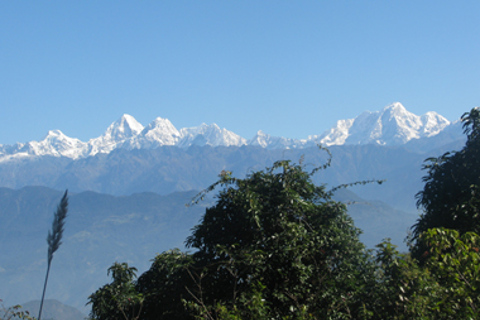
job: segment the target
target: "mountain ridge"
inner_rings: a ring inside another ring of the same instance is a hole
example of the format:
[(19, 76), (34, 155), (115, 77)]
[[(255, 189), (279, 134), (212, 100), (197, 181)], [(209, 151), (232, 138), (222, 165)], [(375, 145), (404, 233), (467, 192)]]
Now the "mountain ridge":
[(383, 108), (383, 110), (372, 112), (367, 110), (354, 119), (338, 120), (337, 125), (322, 135), (310, 137), (327, 146), (349, 144), (365, 144), (372, 143), (382, 145), (401, 145), (415, 139), (428, 138), (438, 134), (452, 123), (442, 116), (436, 113), (431, 111), (421, 116), (416, 115), (410, 112), (400, 103), (396, 102)]
[(204, 123), (197, 127), (183, 128), (179, 130), (167, 119), (158, 117), (145, 127), (132, 116), (125, 114), (109, 126), (103, 135), (85, 142), (75, 138), (68, 137), (59, 130), (50, 130), (43, 140), (11, 145), (0, 145), (0, 161), (5, 161), (34, 156), (45, 156), (64, 157), (75, 159), (90, 157), (100, 153), (108, 154), (116, 149), (152, 149), (164, 146), (177, 146), (181, 148), (188, 148), (194, 145), (201, 146), (237, 146), (250, 145), (270, 149), (286, 149), (307, 148), (320, 144), (325, 146), (359, 144), (375, 144), (389, 146), (404, 145), (411, 141), (419, 140), (433, 137), (459, 122), (451, 122), (435, 112), (428, 112), (420, 117), (410, 112), (400, 103), (396, 102), (385, 107), (380, 111), (366, 111), (353, 119), (338, 120), (336, 126), (319, 135), (312, 135), (305, 139), (296, 139), (271, 136), (259, 130), (255, 136), (248, 140), (230, 131), (215, 124), (208, 125)]

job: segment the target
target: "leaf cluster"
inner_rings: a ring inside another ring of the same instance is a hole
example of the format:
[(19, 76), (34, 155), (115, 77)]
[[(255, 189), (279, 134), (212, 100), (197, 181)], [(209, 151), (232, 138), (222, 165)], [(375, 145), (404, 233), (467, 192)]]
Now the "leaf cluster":
[(201, 223), (194, 228), (192, 234), (187, 240), (187, 246), (196, 249), (193, 257), (196, 262), (197, 274), (201, 274), (202, 287), (192, 294), (197, 298), (201, 295), (203, 304), (213, 306), (220, 304), (224, 307), (237, 309), (239, 314), (248, 310), (249, 302), (260, 294), (270, 315), (275, 318), (290, 317), (295, 314), (307, 312), (316, 317), (339, 317), (356, 312), (360, 305), (359, 288), (366, 282), (362, 271), (368, 263), (365, 249), (358, 239), (360, 230), (355, 227), (351, 218), (347, 215), (345, 205), (331, 199), (332, 191), (312, 183), (311, 178), (315, 171), (307, 173), (301, 165), (294, 165), (288, 161), (277, 161), (271, 168), (250, 174), (244, 179), (232, 179), (228, 174), (221, 177), (224, 188), (219, 194), (217, 204), (206, 211)]
[[(7, 308), (2, 304), (0, 307), (0, 320), (9, 320), (18, 319), (31, 320), (35, 320), (35, 319), (32, 315), (31, 317), (29, 311), (23, 309), (21, 305), (15, 305)], [(2, 303), (2, 301), (0, 298), (0, 303)]]
[(423, 169), (427, 171), (427, 175), (422, 179), (425, 183), (424, 189), (417, 194), (417, 206), (424, 212), (413, 227), (413, 236), (414, 240), (418, 239), (419, 235), (430, 228), (446, 227), (457, 230), (461, 233), (472, 231), (480, 234), (480, 189), (480, 111), (477, 107), (462, 116), (464, 130), (467, 135), (467, 143), (462, 150), (455, 152), (448, 152), (437, 158), (430, 158), (426, 160)]
[(112, 283), (106, 285), (99, 289), (94, 294), (90, 295), (88, 304), (92, 304), (92, 309), (90, 315), (91, 319), (112, 320), (122, 319), (129, 320), (139, 319), (140, 314), (143, 306), (143, 302), (144, 298), (142, 294), (138, 293), (134, 284), (134, 279), (136, 276), (137, 269), (133, 267), (129, 267), (127, 263), (116, 263), (109, 268), (107, 273), (113, 277)]

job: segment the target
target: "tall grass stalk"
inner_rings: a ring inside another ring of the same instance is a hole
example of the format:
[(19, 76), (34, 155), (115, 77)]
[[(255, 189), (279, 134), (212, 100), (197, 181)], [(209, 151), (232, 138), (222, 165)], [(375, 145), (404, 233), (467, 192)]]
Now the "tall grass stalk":
[(54, 214), (54, 219), (52, 225), (52, 230), (48, 232), (47, 240), (48, 246), (48, 262), (46, 275), (44, 285), (42, 297), (40, 305), (38, 320), (41, 320), (41, 316), (42, 312), (46, 289), (52, 260), (54, 252), (58, 249), (62, 242), (61, 241), (63, 234), (65, 221), (67, 214), (68, 208), (68, 190), (66, 190), (59, 204), (58, 204), (56, 212)]

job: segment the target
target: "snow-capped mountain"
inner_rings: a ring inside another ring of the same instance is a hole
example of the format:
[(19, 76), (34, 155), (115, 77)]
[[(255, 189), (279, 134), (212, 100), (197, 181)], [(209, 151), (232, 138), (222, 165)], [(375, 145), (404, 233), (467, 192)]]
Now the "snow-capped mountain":
[(385, 107), (383, 110), (374, 112), (366, 111), (354, 119), (343, 120), (339, 120), (336, 126), (319, 136), (312, 136), (308, 139), (317, 141), (322, 144), (328, 146), (332, 145), (355, 144), (402, 145), (414, 139), (426, 138), (436, 135), (452, 123), (435, 112), (429, 112), (422, 116), (418, 116), (406, 110), (402, 104), (397, 102)]
[(50, 130), (43, 140), (39, 141), (33, 141), (25, 143), (18, 143), (12, 146), (3, 146), (0, 149), (0, 160), (31, 156), (38, 156), (51, 155), (49, 156), (76, 158), (83, 153), (87, 145), (87, 144), (75, 138), (71, 138), (65, 135), (59, 130)]
[(124, 114), (121, 118), (110, 125), (102, 136), (84, 142), (73, 138), (69, 138), (58, 130), (51, 131), (44, 139), (38, 142), (34, 141), (23, 144), (18, 143), (12, 146), (6, 145), (0, 145), (0, 161), (15, 158), (33, 156), (49, 155), (59, 157), (63, 156), (74, 159), (83, 158), (101, 153), (108, 153), (118, 148), (130, 150), (135, 149), (152, 149), (163, 146), (177, 146), (183, 148), (187, 148), (193, 145), (204, 146), (238, 146), (245, 145), (247, 141), (238, 135), (215, 124), (203, 124), (197, 127), (184, 128), (179, 130), (167, 119), (159, 117), (145, 127), (130, 115)]
[(307, 144), (307, 140), (290, 139), (282, 137), (276, 137), (265, 133), (260, 129), (253, 138), (248, 141), (247, 145), (258, 146), (270, 149), (282, 149), (299, 148), (304, 148)]
[[(269, 149), (303, 148), (321, 144), (326, 146), (360, 144), (372, 144), (396, 146), (421, 139), (434, 137), (452, 125), (449, 120), (434, 112), (429, 112), (421, 116), (416, 115), (406, 110), (404, 106), (398, 102), (387, 106), (380, 111), (371, 112), (367, 111), (353, 119), (339, 120), (334, 127), (320, 135), (313, 135), (303, 140), (272, 136), (260, 131), (248, 141), (244, 138), (215, 124), (208, 125), (204, 123), (197, 127), (184, 128), (179, 130), (167, 119), (159, 117), (145, 127), (131, 116), (126, 114), (110, 125), (102, 136), (83, 142), (77, 139), (68, 137), (58, 130), (49, 131), (48, 135), (42, 140), (8, 146), (0, 145), (0, 162), (13, 158), (48, 155), (58, 157), (66, 157), (74, 159), (83, 158), (101, 153), (109, 153), (118, 148), (130, 150), (135, 149), (151, 149), (163, 146), (177, 146), (181, 148), (187, 148), (193, 145), (202, 146), (240, 146), (245, 145), (258, 146)], [(452, 134), (456, 135), (457, 129)]]
[(180, 133), (169, 120), (164, 118), (158, 117), (141, 131), (138, 135), (133, 136), (125, 140), (121, 147), (128, 149), (140, 149), (144, 148), (149, 149), (158, 147), (166, 145), (169, 146), (176, 145), (181, 137)]
[(188, 147), (192, 145), (197, 145), (202, 146), (206, 145), (215, 146), (238, 146), (246, 144), (246, 139), (245, 139), (234, 133), (225, 129), (226, 128), (221, 129), (218, 125), (214, 124), (210, 125), (204, 123), (198, 127), (184, 128), (180, 130), (180, 134), (182, 137), (181, 141), (178, 144), (178, 146), (183, 148)]
[(108, 153), (116, 148), (126, 140), (134, 137), (141, 133), (144, 128), (144, 126), (138, 122), (135, 118), (125, 113), (120, 119), (113, 123), (109, 126), (104, 134), (98, 138), (92, 139), (88, 142), (88, 155), (94, 155), (98, 153)]

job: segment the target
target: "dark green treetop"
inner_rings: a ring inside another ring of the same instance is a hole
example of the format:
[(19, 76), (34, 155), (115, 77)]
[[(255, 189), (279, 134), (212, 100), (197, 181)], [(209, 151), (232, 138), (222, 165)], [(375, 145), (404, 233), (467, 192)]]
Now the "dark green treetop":
[(90, 319), (107, 320), (120, 320), (118, 319), (133, 320), (138, 319), (142, 310), (144, 300), (143, 295), (138, 293), (135, 288), (134, 282), (137, 270), (135, 267), (129, 267), (127, 263), (120, 263), (116, 262), (108, 269), (107, 273), (112, 276), (112, 282), (105, 285), (89, 296), (89, 300), (88, 304), (92, 304), (92, 309), (90, 315)]
[(475, 108), (461, 117), (465, 134), (467, 135), (467, 142), (463, 149), (459, 151), (446, 153), (437, 158), (428, 158), (423, 168), (427, 170), (427, 174), (423, 179), (425, 183), (424, 189), (417, 194), (417, 206), (424, 212), (413, 227), (413, 239), (418, 239), (419, 235), (430, 228), (443, 227), (458, 230), (461, 234), (470, 231), (480, 234), (480, 124), (480, 109)]
[(317, 169), (310, 173), (305, 171), (302, 165), (293, 164), (289, 161), (278, 161), (271, 168), (249, 174), (245, 179), (232, 178), (230, 172), (223, 172), (219, 183), (225, 187), (219, 194), (217, 204), (207, 210), (200, 224), (195, 227), (192, 234), (187, 240), (187, 246), (197, 250), (193, 255), (197, 269), (194, 269), (197, 283), (203, 283), (201, 288), (192, 294), (204, 305), (224, 304), (229, 309), (235, 308), (246, 309), (238, 312), (246, 319), (260, 316), (250, 313), (248, 305), (238, 306), (246, 297), (261, 296), (269, 318), (293, 319), (294, 315), (312, 314), (312, 318), (335, 318), (350, 317), (361, 309), (362, 299), (358, 293), (367, 280), (363, 271), (368, 264), (363, 245), (358, 239), (360, 230), (355, 227), (352, 220), (347, 214), (345, 205), (331, 199), (332, 193), (323, 186), (317, 186), (310, 179)]

